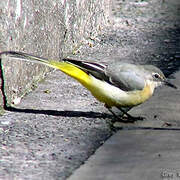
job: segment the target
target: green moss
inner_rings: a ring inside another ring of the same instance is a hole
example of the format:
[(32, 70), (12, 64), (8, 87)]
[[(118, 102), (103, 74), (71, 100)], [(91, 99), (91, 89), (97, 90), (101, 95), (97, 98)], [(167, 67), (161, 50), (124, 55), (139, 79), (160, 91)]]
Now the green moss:
[(5, 111), (3, 107), (0, 107), (0, 116), (4, 115)]

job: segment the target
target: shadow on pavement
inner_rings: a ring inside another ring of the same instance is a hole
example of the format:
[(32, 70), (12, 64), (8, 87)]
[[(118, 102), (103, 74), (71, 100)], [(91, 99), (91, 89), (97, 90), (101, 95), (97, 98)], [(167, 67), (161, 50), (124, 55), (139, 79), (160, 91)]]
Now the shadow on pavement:
[(29, 113), (38, 114), (50, 115), (54, 116), (71, 117), (77, 117), (94, 118), (100, 118), (113, 117), (110, 115), (105, 113), (101, 113), (89, 111), (90, 112), (76, 111), (66, 111), (50, 110), (44, 110), (28, 109), (23, 109), (12, 107), (5, 106), (4, 109), (8, 111), (15, 112)]

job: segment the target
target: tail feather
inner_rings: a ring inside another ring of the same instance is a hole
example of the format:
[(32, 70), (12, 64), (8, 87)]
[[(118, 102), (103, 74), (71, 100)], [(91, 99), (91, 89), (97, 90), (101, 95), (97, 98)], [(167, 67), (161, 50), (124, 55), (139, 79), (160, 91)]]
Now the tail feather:
[[(0, 57), (2, 55), (7, 55), (11, 57), (16, 58), (27, 61), (43, 64), (53, 68), (58, 69), (68, 75), (79, 81), (80, 83), (84, 84), (84, 85), (88, 83), (89, 79), (89, 77), (87, 73), (80, 68), (74, 63), (71, 62), (74, 60), (68, 62), (67, 60), (65, 61), (57, 61), (44, 58), (35, 56), (33, 55), (21, 52), (11, 51), (5, 51), (0, 53)], [(76, 61), (75, 59), (74, 61)]]
[[(75, 60), (68, 58), (61, 59), (63, 60), (61, 62), (44, 58), (36, 56), (22, 52), (10, 51), (5, 51), (1, 53), (0, 52), (0, 56), (4, 54), (14, 58), (16, 58), (27, 61), (34, 62), (46, 65), (53, 68), (58, 69), (59, 69), (69, 75), (70, 75), (64, 68), (64, 66), (62, 69), (62, 64), (64, 63), (68, 63), (70, 67), (70, 64), (80, 69), (86, 73), (95, 76), (96, 78), (108, 81), (108, 78), (106, 77), (105, 70), (106, 66), (105, 65), (93, 62), (89, 62), (85, 61)], [(67, 68), (67, 65), (66, 66)]]
[[(43, 64), (51, 66), (53, 65), (52, 64), (59, 62), (57, 61), (55, 61), (41, 57), (36, 56), (22, 52), (10, 51), (5, 51), (0, 53), (0, 56), (4, 54), (14, 58), (17, 58), (22, 60), (34, 62)], [(65, 58), (61, 60), (63, 61), (72, 64), (75, 66), (80, 68), (87, 72), (91, 72), (95, 71), (96, 72), (100, 72), (102, 73), (104, 71), (105, 65), (100, 64), (92, 62), (81, 61), (68, 58)], [(55, 69), (56, 67), (53, 66)]]
[(25, 53), (21, 52), (11, 51), (5, 51), (1, 53), (0, 52), (0, 56), (3, 55), (7, 55), (14, 58), (20, 59), (26, 61), (34, 62), (42, 64), (55, 68), (58, 68), (54, 66), (53, 66), (51, 62), (52, 61), (45, 58), (40, 57)]

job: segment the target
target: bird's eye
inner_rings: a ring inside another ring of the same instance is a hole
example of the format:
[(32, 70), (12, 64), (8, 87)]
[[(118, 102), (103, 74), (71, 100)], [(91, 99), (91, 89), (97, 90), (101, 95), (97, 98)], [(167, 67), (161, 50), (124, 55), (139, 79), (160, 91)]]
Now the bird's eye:
[(156, 79), (160, 78), (160, 75), (156, 73), (153, 74), (153, 75)]

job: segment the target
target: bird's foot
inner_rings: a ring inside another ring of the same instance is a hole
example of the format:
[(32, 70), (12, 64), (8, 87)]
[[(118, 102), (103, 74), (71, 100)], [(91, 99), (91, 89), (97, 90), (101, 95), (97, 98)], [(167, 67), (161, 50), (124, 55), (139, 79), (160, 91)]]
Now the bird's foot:
[(122, 116), (124, 117), (114, 117), (116, 118), (112, 121), (114, 122), (118, 122), (129, 123), (133, 123), (137, 121), (141, 121), (145, 119), (144, 117), (132, 117), (130, 118), (126, 116)]
[(124, 116), (119, 116), (114, 112), (113, 112), (111, 108), (109, 108), (106, 106), (111, 113), (113, 114), (114, 118), (114, 120), (112, 120), (112, 123), (117, 122), (115, 121), (126, 123), (134, 123), (136, 121), (141, 120), (141, 121), (145, 119), (144, 117), (134, 117), (129, 114), (126, 112), (120, 109), (124, 114)]
[(122, 117), (123, 121), (129, 122), (142, 121), (146, 118), (145, 117), (141, 117), (141, 116), (136, 117), (129, 115), (128, 116), (124, 116)]

